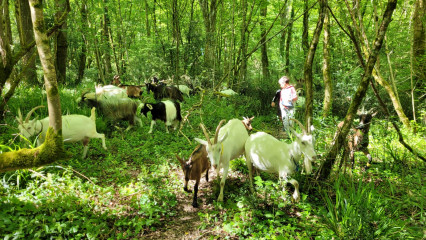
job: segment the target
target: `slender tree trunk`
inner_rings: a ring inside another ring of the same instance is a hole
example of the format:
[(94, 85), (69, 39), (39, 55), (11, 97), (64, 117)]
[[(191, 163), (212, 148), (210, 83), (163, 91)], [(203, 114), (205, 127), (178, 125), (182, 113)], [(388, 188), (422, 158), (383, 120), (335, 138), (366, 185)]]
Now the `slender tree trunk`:
[(150, 8), (148, 2), (148, 0), (143, 1), (145, 2), (145, 22), (147, 34), (147, 37), (150, 38), (151, 36), (150, 22), (149, 20)]
[[(351, 16), (354, 25), (357, 33), (355, 34), (362, 40), (361, 44), (363, 52), (366, 58), (368, 58), (370, 50), (370, 46), (369, 45), (367, 36), (364, 29), (362, 16), (359, 11), (359, 0), (356, 0), (353, 7), (351, 7), (347, 0), (345, 0), (346, 4)], [(381, 75), (379, 71), (378, 66), (376, 66), (372, 73), (375, 80), (377, 82), (385, 89), (391, 100), (393, 104), (395, 110), (398, 116), (405, 127), (410, 128), (410, 123), (404, 112), (401, 104), (392, 88), (392, 85), (385, 80)]]
[(324, 29), (323, 52), (323, 76), (325, 92), (324, 91), (323, 112), (323, 117), (327, 117), (331, 109), (332, 103), (332, 95), (333, 89), (332, 80), (330, 74), (330, 55), (329, 51), (330, 33), (330, 23), (329, 14), (328, 10), (326, 10), (324, 18)]
[(81, 16), (81, 26), (82, 30), (81, 35), (81, 40), (80, 45), (81, 43), (81, 52), (79, 53), (78, 62), (78, 73), (77, 77), (76, 84), (80, 84), (81, 83), (83, 79), (86, 66), (87, 54), (87, 47), (86, 32), (87, 32), (89, 28), (88, 23), (87, 0), (83, 0), (81, 6), (80, 12)]
[(306, 129), (307, 129), (311, 126), (307, 126), (309, 119), (312, 119), (313, 115), (313, 91), (312, 87), (313, 79), (312, 67), (315, 54), (322, 30), (323, 25), (327, 6), (327, 0), (320, 0), (319, 3), (320, 3), (319, 16), (315, 31), (307, 54), (304, 66), (304, 75), (306, 95), (305, 108), (305, 119)]
[[(293, 28), (293, 21), (291, 20), (291, 21), (288, 27), (286, 44), (285, 55), (286, 62), (285, 63), (285, 71), (286, 75), (289, 75), (290, 69), (290, 47)], [(293, 19), (294, 17), (294, 9), (292, 5), (291, 8), (291, 17), (290, 19)]]
[[(27, 0), (17, 0), (15, 4), (15, 8), (17, 24), (19, 34), (20, 38), (20, 42), (21, 46), (25, 46), (29, 44), (34, 41), (34, 36), (29, 4)], [(22, 62), (24, 66), (28, 66), (23, 76), (23, 81), (28, 83), (31, 85), (39, 85), (37, 78), (35, 60), (32, 56), (36, 49), (34, 48), (28, 52), (24, 57)]]
[[(281, 13), (280, 16), (280, 23), (281, 27), (285, 27), (290, 20), (290, 19), (287, 18), (289, 17), (292, 7), (292, 0), (288, 1), (289, 0), (286, 0), (284, 4), (287, 5), (286, 8), (286, 10)], [(285, 60), (285, 51), (286, 37), (288, 30), (283, 30), (280, 35), (279, 48), (279, 52), (281, 57), (284, 62)]]
[(266, 41), (267, 35), (265, 24), (265, 20), (267, 16), (267, 4), (261, 4), (261, 9), (260, 11), (262, 19), (260, 23), (261, 27), (261, 40), (260, 40), (262, 45), (261, 47), (262, 63), (262, 67), (263, 79), (265, 79), (265, 80), (269, 79), (269, 62), (267, 50), (267, 45)]
[(248, 44), (246, 39), (247, 25), (247, 0), (242, 0), (241, 3), (242, 7), (241, 11), (242, 11), (241, 32), (241, 37), (240, 54), (239, 56), (241, 60), (239, 71), (239, 81), (241, 82), (245, 82), (247, 70), (247, 61), (246, 57), (247, 53), (247, 44)]
[(180, 19), (178, 6), (178, 2), (177, 0), (173, 0), (172, 3), (172, 12), (173, 32), (173, 42), (176, 47), (176, 48), (173, 61), (174, 71), (175, 79), (179, 79), (180, 73), (179, 75), (179, 70), (180, 60), (179, 62), (180, 56), (179, 57), (180, 53), (179, 54), (180, 48), (180, 34), (181, 36), (180, 28), (179, 17)]
[(420, 98), (416, 96), (416, 90), (420, 91), (424, 91), (426, 88), (426, 78), (425, 74), (426, 70), (426, 46), (425, 21), (426, 11), (425, 0), (416, 0), (414, 6), (414, 10), (412, 16), (412, 35), (411, 58), (411, 69), (412, 75), (411, 81), (412, 89), (412, 103), (413, 113), (415, 117), (416, 115), (415, 104), (416, 100), (424, 102), (425, 97), (424, 92), (421, 94)]
[(205, 66), (210, 69), (213, 69), (215, 62), (216, 37), (216, 26), (217, 8), (218, 4), (217, 0), (210, 0), (210, 4), (208, 0), (199, 0), (199, 2), (203, 15), (204, 22), (206, 33), (205, 57), (204, 58)]
[(337, 135), (334, 140), (329, 151), (326, 155), (325, 160), (318, 174), (319, 179), (326, 179), (330, 174), (333, 166), (335, 162), (337, 156), (346, 138), (353, 121), (356, 115), (357, 110), (365, 96), (368, 89), (368, 85), (372, 78), (372, 72), (377, 60), (383, 41), (388, 26), (391, 21), (392, 15), (396, 7), (397, 0), (389, 0), (386, 9), (384, 13), (382, 22), (378, 30), (376, 38), (374, 42), (373, 47), (367, 61), (361, 81), (350, 105), (347, 113), (342, 127), (338, 129)]
[(102, 42), (103, 50), (102, 48), (103, 54), (103, 60), (105, 69), (105, 73), (104, 76), (108, 82), (112, 79), (112, 73), (111, 56), (111, 52), (109, 40), (110, 32), (109, 34), (110, 28), (110, 23), (107, 4), (108, 6), (108, 0), (104, 0), (104, 18), (103, 25), (102, 38)]
[(305, 59), (306, 57), (310, 46), (309, 45), (309, 10), (308, 12), (309, 6), (309, 0), (304, 0), (304, 8), (303, 23), (302, 42), (302, 46), (304, 53)]
[[(67, 32), (67, 23), (64, 23), (61, 27), (56, 33), (55, 40), (55, 49), (54, 53), (55, 55), (54, 62), (56, 70), (56, 74), (58, 78), (56, 82), (63, 84), (66, 82), (66, 74), (67, 52), (68, 46), (66, 30)], [(63, 12), (66, 7), (66, 0), (59, 0), (55, 2), (56, 13), (55, 16), (55, 22), (58, 22)]]

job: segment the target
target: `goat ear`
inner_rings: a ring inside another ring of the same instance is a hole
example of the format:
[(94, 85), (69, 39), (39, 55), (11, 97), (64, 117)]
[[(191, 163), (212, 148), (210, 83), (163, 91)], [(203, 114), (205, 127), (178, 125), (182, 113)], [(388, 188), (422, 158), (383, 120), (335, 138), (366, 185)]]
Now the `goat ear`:
[(228, 132), (226, 132), (222, 137), (221, 136), (219, 140), (218, 138), (218, 143), (222, 143), (225, 139), (226, 141), (227, 135), (228, 137)]
[(194, 138), (194, 140), (203, 145), (208, 146), (208, 142), (205, 140), (197, 138)]

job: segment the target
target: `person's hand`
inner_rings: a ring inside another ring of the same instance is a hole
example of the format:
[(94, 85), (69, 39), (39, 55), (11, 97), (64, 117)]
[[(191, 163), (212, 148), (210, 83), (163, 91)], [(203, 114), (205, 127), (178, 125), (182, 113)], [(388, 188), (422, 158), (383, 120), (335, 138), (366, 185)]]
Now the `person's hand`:
[(271, 107), (275, 107), (275, 102), (271, 102)]

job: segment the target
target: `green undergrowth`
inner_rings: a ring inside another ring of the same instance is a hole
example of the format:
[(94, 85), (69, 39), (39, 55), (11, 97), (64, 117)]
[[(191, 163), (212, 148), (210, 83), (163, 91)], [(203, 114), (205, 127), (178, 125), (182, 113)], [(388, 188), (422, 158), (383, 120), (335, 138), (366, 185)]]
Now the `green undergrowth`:
[[(72, 157), (41, 168), (0, 173), (0, 239), (141, 239), (148, 233), (166, 228), (181, 211), (177, 197), (182, 190), (183, 179), (178, 178), (179, 165), (174, 154), (187, 158), (196, 146), (195, 137), (205, 138), (198, 124), (203, 122), (212, 137), (219, 120), (255, 116), (253, 123), (253, 132), (264, 131), (279, 137), (281, 125), (276, 119), (273, 108), (270, 115), (258, 115), (259, 103), (246, 96), (223, 98), (206, 93), (201, 108), (190, 109), (200, 101), (200, 96), (193, 96), (182, 103), (182, 114), (187, 120), (180, 131), (165, 132), (164, 124), (158, 122), (152, 134), (148, 134), (151, 118), (142, 116), (143, 126), (126, 131), (127, 123), (116, 124), (106, 121), (98, 114), (98, 132), (106, 133), (108, 150), (104, 150), (99, 139), (90, 140), (87, 159), (80, 159), (83, 149), (82, 143), (65, 144), (65, 148)], [(373, 164), (368, 171), (362, 171), (368, 159), (361, 153), (355, 153), (356, 166), (353, 172), (348, 166), (335, 170), (327, 181), (317, 182), (314, 177), (298, 171), (293, 177), (300, 183), (301, 200), (297, 203), (291, 202), (292, 187), (281, 182), (272, 174), (261, 173), (254, 178), (255, 193), (250, 193), (248, 171), (243, 157), (232, 161), (225, 189), (225, 203), (216, 202), (219, 189), (215, 178), (210, 180), (211, 189), (199, 190), (208, 193), (198, 200), (203, 207), (198, 211), (200, 225), (198, 230), (208, 233), (211, 239), (419, 239), (425, 238), (424, 189), (425, 169), (424, 163), (401, 146), (393, 129), (382, 119), (373, 119), (370, 135), (370, 151), (373, 157)], [(34, 140), (18, 141), (15, 117), (19, 105), (24, 114), (37, 105), (46, 104), (40, 90), (19, 89), (17, 95), (10, 101), (5, 123), (1, 125), (0, 151), (8, 151), (33, 145)], [(325, 119), (314, 118), (317, 154), (321, 160), (314, 162), (314, 174), (317, 170), (332, 140), (338, 119), (330, 117)], [(90, 110), (78, 105), (76, 101), (81, 90), (61, 91), (61, 101), (63, 113), (90, 114)], [(415, 149), (425, 155), (424, 129), (419, 126), (417, 135), (403, 129), (404, 136)], [(40, 109), (35, 113), (41, 118), (47, 116), (47, 109)], [(189, 203), (192, 195), (187, 193)]]

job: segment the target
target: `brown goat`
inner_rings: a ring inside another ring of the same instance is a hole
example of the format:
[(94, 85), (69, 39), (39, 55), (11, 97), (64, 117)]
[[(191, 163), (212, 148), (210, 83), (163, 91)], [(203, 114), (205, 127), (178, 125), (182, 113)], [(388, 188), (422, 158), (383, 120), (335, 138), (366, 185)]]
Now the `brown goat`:
[(174, 100), (178, 100), (183, 103), (183, 96), (181, 92), (177, 87), (173, 86), (168, 86), (162, 83), (157, 84), (157, 85), (150, 83), (146, 83), (146, 89), (148, 94), (150, 91), (154, 93), (154, 99), (156, 100), (160, 100), (165, 98), (169, 98)]
[[(362, 110), (358, 112), (360, 122), (358, 126), (351, 129), (347, 137), (347, 142), (345, 143), (343, 155), (343, 160), (340, 165), (339, 169), (344, 161), (346, 163), (348, 157), (350, 158), (353, 169), (354, 167), (354, 153), (361, 150), (368, 159), (367, 165), (366, 165), (365, 169), (367, 169), (371, 166), (372, 158), (368, 150), (369, 140), (369, 132), (372, 119), (378, 112), (374, 112), (374, 108), (366, 112)], [(338, 128), (341, 128), (343, 126), (344, 120), (338, 124)]]
[(192, 206), (196, 208), (198, 207), (197, 199), (198, 187), (202, 174), (206, 171), (206, 180), (208, 183), (208, 174), (211, 164), (207, 155), (206, 146), (199, 144), (191, 154), (187, 162), (183, 159), (181, 159), (176, 153), (176, 157), (180, 163), (185, 176), (184, 179), (184, 190), (187, 192), (193, 192), (188, 189), (188, 180), (195, 180), (196, 182), (194, 186), (194, 192)]
[(143, 90), (142, 90), (141, 86), (131, 85), (122, 84), (120, 80), (120, 76), (119, 75), (115, 75), (111, 84), (119, 87), (123, 89), (126, 89), (126, 94), (127, 92), (128, 97), (133, 98), (141, 98)]
[(251, 123), (254, 118), (254, 116), (250, 118), (246, 117), (245, 118), (244, 116), (242, 121), (244, 125), (248, 131), (251, 131), (252, 129)]

